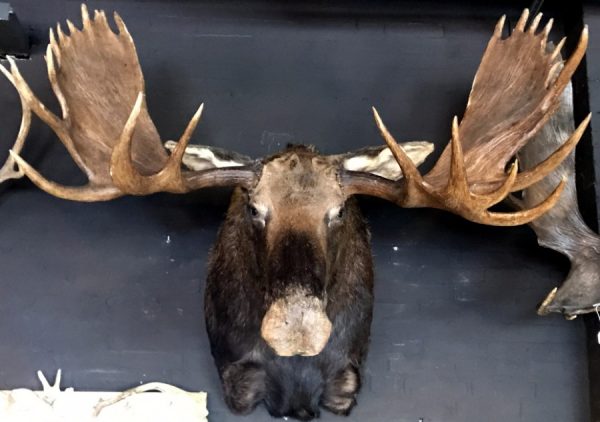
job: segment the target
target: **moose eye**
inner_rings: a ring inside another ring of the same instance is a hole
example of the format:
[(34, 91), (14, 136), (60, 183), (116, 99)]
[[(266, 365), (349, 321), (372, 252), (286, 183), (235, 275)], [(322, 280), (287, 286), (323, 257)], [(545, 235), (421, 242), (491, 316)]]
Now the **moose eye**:
[(260, 228), (264, 228), (266, 224), (267, 213), (267, 209), (260, 206), (261, 205), (256, 205), (248, 204), (247, 208), (249, 216), (254, 224)]
[(249, 211), (252, 217), (258, 217), (259, 213), (258, 209), (255, 206), (249, 205)]

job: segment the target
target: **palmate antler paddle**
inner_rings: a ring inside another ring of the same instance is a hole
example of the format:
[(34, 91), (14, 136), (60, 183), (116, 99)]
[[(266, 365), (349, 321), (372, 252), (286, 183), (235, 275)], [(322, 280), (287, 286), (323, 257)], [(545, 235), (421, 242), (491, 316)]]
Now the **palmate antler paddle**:
[[(57, 116), (45, 107), (32, 91), (21, 75), (14, 61), (10, 59), (10, 71), (0, 68), (19, 93), (23, 107), (23, 120), (16, 144), (5, 166), (7, 177), (21, 175), (10, 171), (14, 160), (20, 168), (37, 186), (51, 194), (66, 199), (85, 201), (95, 201), (112, 199), (126, 194), (143, 195), (161, 191), (182, 193), (209, 186), (249, 185), (256, 176), (255, 169), (247, 166), (215, 168), (200, 172), (181, 170), (182, 156), (201, 115), (202, 105), (192, 118), (170, 157), (167, 153), (145, 106), (144, 81), (133, 41), (119, 15), (115, 13), (115, 21), (119, 30), (117, 35), (110, 29), (104, 12), (96, 11), (93, 19), (89, 17), (86, 6), (82, 4), (83, 29), (79, 30), (67, 20), (70, 35), (65, 35), (60, 26), (57, 27), (57, 38), (50, 29), (50, 42), (45, 53), (49, 79), (62, 111), (62, 117)], [(65, 187), (47, 180), (17, 155), (29, 130), (31, 111), (54, 131), (78, 166), (88, 176), (89, 184), (82, 187)]]
[(547, 38), (552, 26), (552, 20), (537, 33), (542, 14), (537, 15), (527, 30), (525, 26), (529, 15), (525, 9), (511, 36), (502, 39), (504, 17), (500, 19), (485, 52), (475, 78), (464, 115), (460, 123), (456, 117), (452, 123), (452, 140), (430, 172), (423, 177), (397, 144), (375, 110), (375, 118), (383, 136), (403, 171), (405, 178), (396, 183), (362, 174), (346, 173), (343, 179), (347, 192), (378, 196), (404, 207), (430, 207), (448, 210), (474, 222), (495, 225), (516, 225), (532, 221), (550, 209), (558, 200), (565, 183), (561, 179), (545, 199), (541, 198), (534, 208), (513, 213), (496, 213), (488, 208), (500, 202), (511, 192), (521, 190), (544, 178), (571, 152), (585, 130), (592, 116), (587, 116), (565, 143), (543, 162), (524, 172), (518, 173), (517, 163), (513, 164), (507, 177), (505, 168), (515, 155), (543, 126), (559, 106), (561, 94), (585, 53), (588, 39), (587, 28), (584, 29), (576, 49), (564, 66), (560, 55), (561, 43), (551, 52), (546, 52)]

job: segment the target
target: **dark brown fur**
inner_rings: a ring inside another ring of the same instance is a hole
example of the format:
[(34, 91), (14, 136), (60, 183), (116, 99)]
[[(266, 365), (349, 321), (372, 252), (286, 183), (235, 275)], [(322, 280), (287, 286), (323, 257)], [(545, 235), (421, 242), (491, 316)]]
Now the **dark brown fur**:
[[(308, 420), (318, 416), (320, 406), (337, 414), (348, 414), (356, 402), (356, 395), (360, 387), (360, 369), (368, 345), (373, 302), (373, 275), (368, 230), (354, 198), (347, 199), (341, 223), (328, 230), (326, 236), (326, 253), (319, 252), (318, 239), (306, 232), (298, 233), (286, 229), (278, 234), (276, 252), (269, 255), (265, 229), (255, 226), (248, 208), (249, 192), (238, 188), (233, 195), (226, 219), (220, 230), (216, 244), (210, 256), (209, 271), (205, 293), (206, 324), (213, 354), (223, 385), (225, 400), (231, 410), (240, 414), (249, 413), (262, 401), (273, 416), (289, 416), (304, 420)], [(282, 295), (288, 283), (308, 285), (312, 294), (327, 298), (326, 313), (333, 325), (331, 336), (322, 352), (312, 357), (278, 357), (260, 336), (261, 321), (272, 300)]]

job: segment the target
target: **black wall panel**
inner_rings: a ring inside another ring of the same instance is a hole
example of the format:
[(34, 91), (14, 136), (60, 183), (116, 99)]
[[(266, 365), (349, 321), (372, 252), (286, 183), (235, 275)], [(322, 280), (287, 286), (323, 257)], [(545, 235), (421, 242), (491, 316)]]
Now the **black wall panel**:
[[(397, 139), (430, 139), (441, 149), (449, 138), (451, 117), (463, 111), (473, 76), (498, 16), (505, 12), (513, 24), (527, 2), (509, 2), (468, 4), (449, 2), (269, 2), (135, 1), (90, 1), (89, 7), (120, 11), (134, 38), (146, 77), (149, 110), (164, 139), (177, 138), (200, 102), (206, 102), (205, 114), (193, 140), (258, 156), (277, 151), (290, 141), (312, 143), (328, 154), (381, 143), (370, 113), (370, 105), (376, 105)], [(227, 204), (228, 191), (214, 190), (182, 196), (159, 195), (94, 204), (73, 203), (55, 199), (33, 188), (26, 180), (0, 186), (0, 389), (37, 386), (35, 370), (52, 373), (59, 367), (64, 369), (64, 385), (78, 389), (115, 390), (154, 380), (209, 392), (209, 408), (214, 421), (268, 420), (263, 408), (242, 419), (226, 411), (204, 329), (202, 299), (207, 254)], [(589, 419), (588, 370), (585, 327), (578, 321), (568, 323), (558, 316), (536, 317), (535, 306), (551, 288), (561, 282), (568, 268), (566, 259), (538, 247), (530, 229), (481, 227), (435, 210), (401, 210), (379, 200), (360, 201), (371, 226), (376, 267), (376, 306), (364, 387), (350, 421), (581, 421)], [(32, 59), (19, 62), (20, 69), (40, 97), (55, 109), (42, 57), (49, 26), (68, 18), (79, 24), (79, 2), (15, 0), (11, 3), (34, 43)], [(71, 184), (85, 181), (48, 128), (36, 122), (23, 155), (51, 179)], [(0, 148), (10, 147), (21, 119), (18, 98), (7, 81), (0, 80)], [(339, 419), (324, 413), (324, 422)], [(559, 14), (556, 32), (563, 31)]]

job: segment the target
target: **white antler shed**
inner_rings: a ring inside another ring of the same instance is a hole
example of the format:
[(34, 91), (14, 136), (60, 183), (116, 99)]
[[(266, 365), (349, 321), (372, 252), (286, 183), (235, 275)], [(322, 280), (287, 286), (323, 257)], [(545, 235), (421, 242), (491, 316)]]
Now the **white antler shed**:
[(182, 422), (207, 422), (206, 392), (188, 392), (171, 385), (155, 382), (141, 385), (123, 392), (97, 392), (75, 391), (71, 388), (60, 391), (61, 370), (58, 370), (54, 385), (50, 385), (41, 371), (37, 372), (43, 388), (40, 392), (22, 388), (11, 390), (0, 391), (0, 420), (4, 422), (159, 422), (175, 420)]

